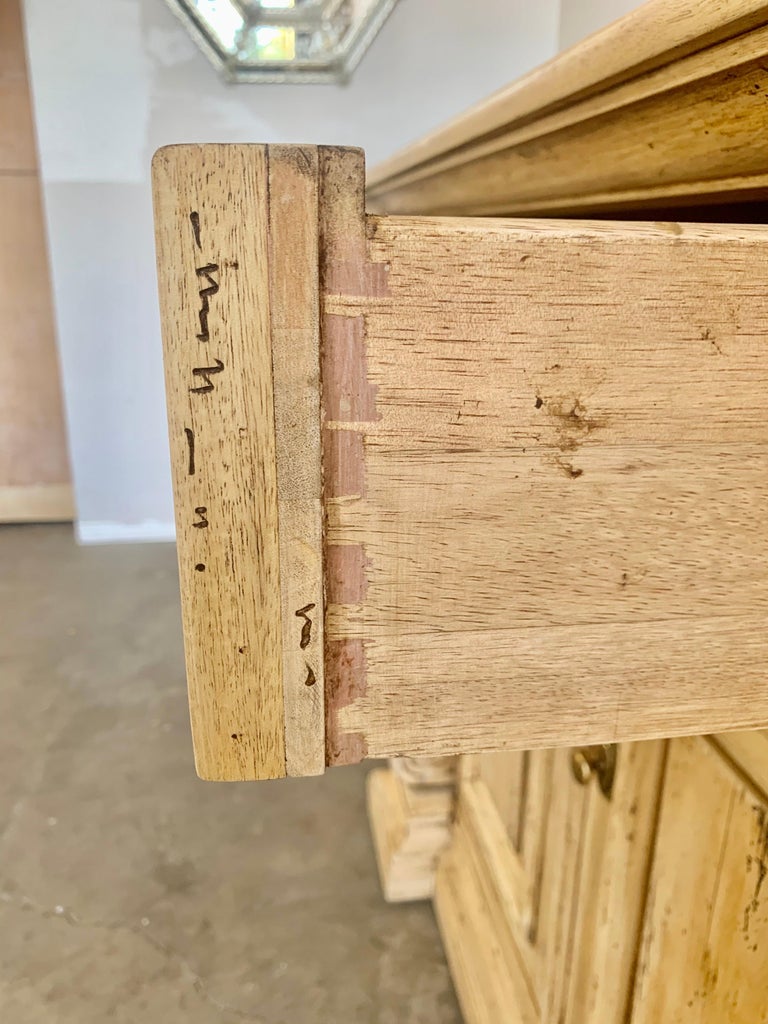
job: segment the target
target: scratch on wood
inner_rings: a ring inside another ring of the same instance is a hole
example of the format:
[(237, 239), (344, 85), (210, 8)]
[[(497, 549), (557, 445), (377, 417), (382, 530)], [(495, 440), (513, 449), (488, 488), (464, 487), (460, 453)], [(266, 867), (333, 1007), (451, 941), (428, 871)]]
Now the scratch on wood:
[(768, 872), (768, 815), (764, 806), (759, 804), (754, 806), (756, 832), (754, 852), (747, 856), (747, 870), (751, 871), (754, 867), (755, 875), (755, 883), (752, 896), (744, 909), (743, 930), (744, 937), (748, 940), (752, 915), (756, 914), (760, 906), (761, 891)]
[(555, 444), (562, 454), (553, 456), (551, 460), (552, 464), (569, 479), (574, 480), (582, 476), (585, 470), (575, 467), (571, 458), (565, 458), (565, 453), (575, 454), (586, 438), (594, 431), (605, 425), (602, 421), (590, 414), (580, 398), (576, 396), (566, 396), (545, 398), (536, 393), (534, 404), (536, 410), (543, 409), (553, 420), (556, 433)]
[(576, 479), (583, 475), (583, 469), (577, 468), (571, 463), (558, 456), (553, 459), (555, 465), (570, 479)]
[(548, 414), (555, 420), (555, 424), (558, 431), (558, 446), (563, 451), (574, 451), (595, 430), (604, 425), (595, 417), (590, 415), (581, 400), (577, 397), (567, 397), (549, 399), (544, 402)]

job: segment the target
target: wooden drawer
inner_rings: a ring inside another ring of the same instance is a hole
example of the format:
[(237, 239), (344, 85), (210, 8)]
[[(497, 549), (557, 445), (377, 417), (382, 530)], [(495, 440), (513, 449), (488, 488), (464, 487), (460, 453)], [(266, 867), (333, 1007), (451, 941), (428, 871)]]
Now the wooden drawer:
[(154, 159), (158, 244), (187, 664), (198, 769), (207, 779), (251, 778), (318, 773), (327, 765), (398, 754), (425, 756), (630, 739), (756, 726), (768, 720), (766, 605), (768, 601), (768, 537), (761, 526), (768, 497), (764, 274), (768, 232), (764, 227), (378, 217), (363, 213), (363, 161), (359, 151), (308, 147), (190, 146), (165, 149)]

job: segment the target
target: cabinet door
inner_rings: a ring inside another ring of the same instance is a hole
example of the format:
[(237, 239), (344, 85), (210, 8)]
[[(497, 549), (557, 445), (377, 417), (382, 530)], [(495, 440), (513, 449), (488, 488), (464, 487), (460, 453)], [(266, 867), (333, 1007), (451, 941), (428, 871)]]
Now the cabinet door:
[(446, 754), (621, 741), (752, 726), (767, 719), (768, 534), (762, 527), (768, 502), (764, 275), (768, 227), (736, 225), (677, 225), (365, 216), (362, 154), (320, 147), (192, 146), (161, 150), (155, 164), (158, 240), (185, 641), (198, 770), (213, 780), (307, 774), (367, 757)]
[(446, 948), (464, 1011), (469, 1024), (516, 1020), (546, 1024), (583, 1024), (587, 1021), (621, 1024), (625, 1020), (636, 958), (665, 743), (626, 744), (619, 749), (610, 794), (603, 793), (596, 777), (575, 776), (573, 762), (580, 752), (563, 749), (464, 758), (452, 845), (438, 867), (435, 901)]
[(639, 945), (648, 875), (650, 869), (667, 745), (664, 740), (620, 745), (616, 753), (616, 772), (608, 799), (597, 785), (590, 784), (582, 835), (583, 854), (571, 921), (574, 938), (566, 1012), (561, 1019), (564, 1024), (625, 1024), (629, 1008)]
[(560, 966), (569, 943), (569, 913), (575, 891), (585, 790), (571, 782), (568, 750), (559, 750), (462, 757), (456, 815), (451, 844), (439, 863), (435, 888), (435, 906), (458, 995), (468, 1024), (483, 1024), (503, 1020), (532, 1024), (549, 1020), (550, 1006), (560, 1003), (564, 983)]
[(768, 1019), (768, 885), (768, 804), (765, 793), (753, 785), (708, 739), (690, 738), (671, 742), (640, 954), (631, 1024), (759, 1024)]

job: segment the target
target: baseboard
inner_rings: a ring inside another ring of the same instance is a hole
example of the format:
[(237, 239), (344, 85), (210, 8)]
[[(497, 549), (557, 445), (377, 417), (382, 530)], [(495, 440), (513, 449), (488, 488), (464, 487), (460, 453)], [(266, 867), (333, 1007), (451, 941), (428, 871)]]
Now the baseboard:
[(63, 521), (71, 521), (74, 517), (74, 504), (72, 488), (69, 483), (57, 484), (13, 485), (0, 486), (0, 523), (33, 523)]
[(139, 542), (171, 542), (175, 540), (175, 527), (172, 522), (153, 520), (145, 520), (135, 523), (126, 523), (117, 521), (81, 520), (76, 523), (76, 534), (78, 542), (84, 545)]

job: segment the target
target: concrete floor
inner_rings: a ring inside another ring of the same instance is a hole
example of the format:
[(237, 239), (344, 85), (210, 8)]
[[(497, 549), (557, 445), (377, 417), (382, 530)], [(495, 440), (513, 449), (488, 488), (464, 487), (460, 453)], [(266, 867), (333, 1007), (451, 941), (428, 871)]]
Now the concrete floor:
[(0, 1018), (4, 1024), (182, 1024), (458, 1024), (460, 1019), (430, 905), (387, 906), (380, 895), (364, 809), (364, 768), (335, 769), (322, 778), (253, 784), (203, 784), (194, 774), (187, 717), (174, 549), (167, 545), (77, 548), (67, 526), (18, 527), (0, 527)]

